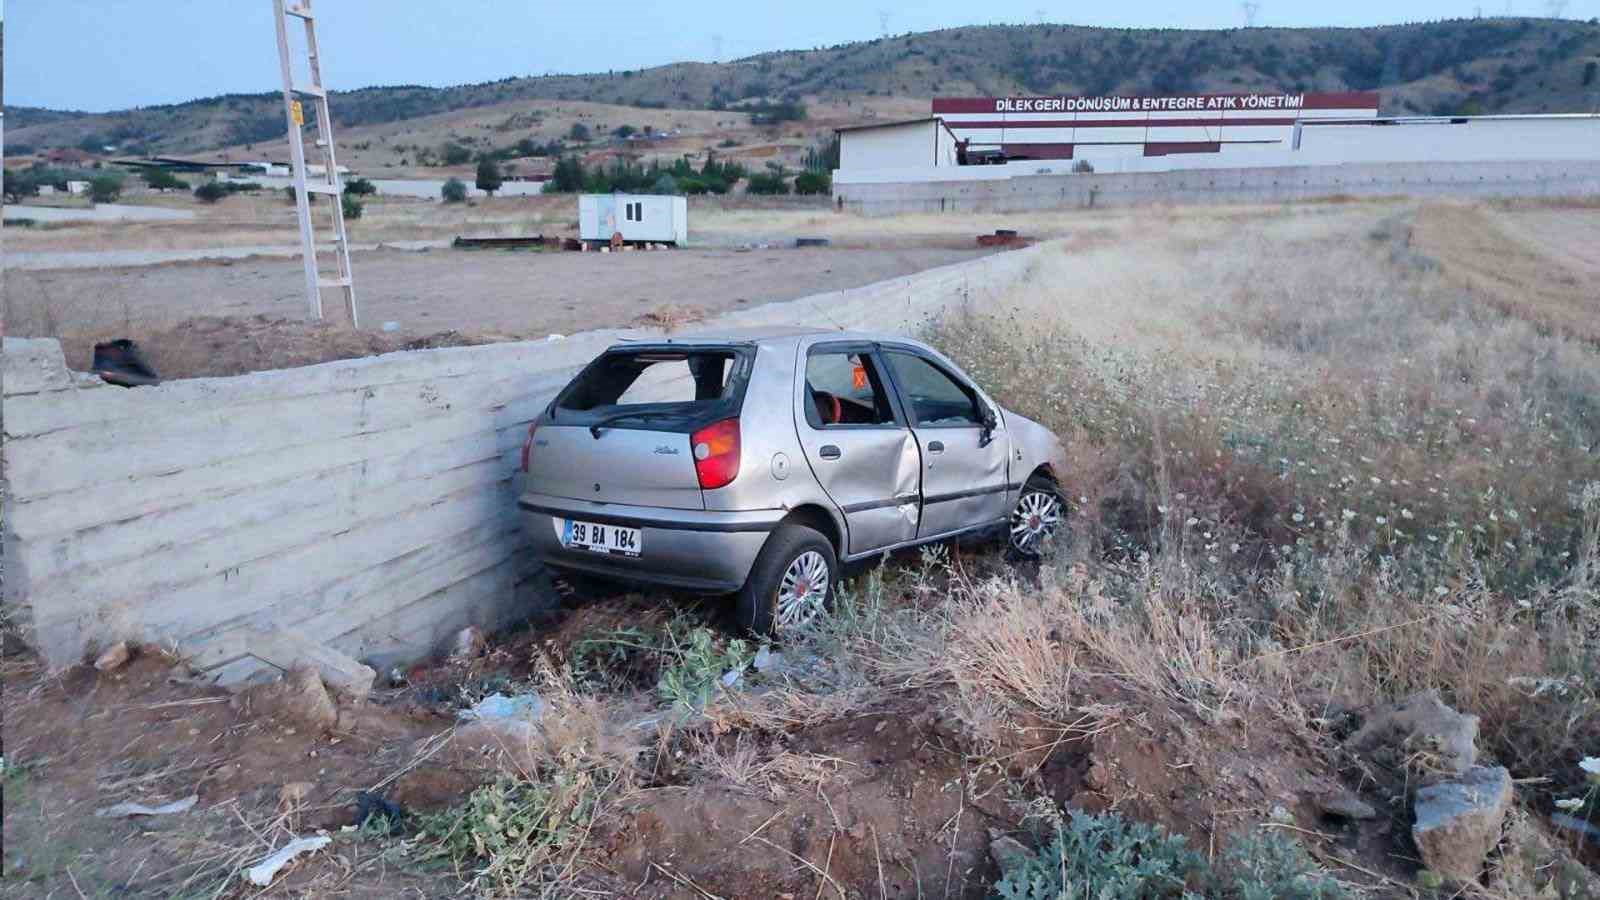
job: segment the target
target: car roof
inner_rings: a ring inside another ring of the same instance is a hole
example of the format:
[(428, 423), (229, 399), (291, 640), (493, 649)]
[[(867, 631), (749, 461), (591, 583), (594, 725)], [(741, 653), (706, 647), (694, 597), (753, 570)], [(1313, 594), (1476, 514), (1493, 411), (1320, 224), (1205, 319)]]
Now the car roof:
[(806, 337), (824, 336), (830, 339), (865, 341), (907, 341), (904, 336), (806, 326), (773, 325), (756, 327), (706, 330), (670, 335), (661, 338), (631, 339), (614, 346), (644, 345), (657, 346), (665, 344), (684, 345), (756, 344), (793, 344)]

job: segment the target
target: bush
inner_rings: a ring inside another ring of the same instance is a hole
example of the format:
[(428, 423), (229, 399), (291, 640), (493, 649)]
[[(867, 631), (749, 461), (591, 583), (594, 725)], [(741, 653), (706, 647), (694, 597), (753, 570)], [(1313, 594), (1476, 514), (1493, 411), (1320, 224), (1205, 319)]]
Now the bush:
[[(232, 193), (223, 183), (216, 180), (209, 180), (194, 189), (193, 193), (196, 198), (207, 204), (213, 204)], [(292, 194), (293, 188), (287, 188)]]
[(580, 122), (574, 123), (569, 131), (569, 138), (574, 141), (581, 142), (588, 142), (591, 138), (591, 133), (589, 128), (584, 124)]
[(477, 188), (492, 196), (494, 191), (498, 190), (503, 182), (503, 176), (498, 165), (492, 158), (484, 157), (478, 162), (475, 184)]
[(439, 151), (439, 155), (442, 160), (443, 165), (450, 166), (462, 165), (470, 161), (473, 153), (466, 147), (453, 141), (443, 144)]
[(365, 178), (356, 178), (346, 182), (344, 189), (344, 193), (362, 196), (375, 195), (378, 191), (377, 187), (369, 180)]
[(795, 178), (794, 185), (794, 193), (801, 195), (810, 195), (827, 194), (831, 192), (831, 174), (819, 172), (805, 172)]
[(663, 174), (651, 185), (651, 193), (673, 195), (682, 193), (678, 182), (673, 175), (667, 174)]
[(783, 171), (770, 171), (749, 176), (747, 188), (748, 193), (759, 195), (787, 195), (791, 190)]
[(995, 896), (1001, 900), (1098, 900), (1105, 897), (1132, 900), (1188, 897), (1186, 886), (1190, 877), (1204, 867), (1203, 857), (1188, 848), (1185, 837), (1169, 834), (1159, 827), (1126, 821), (1115, 812), (1097, 816), (1081, 812), (1072, 813), (1070, 823), (1052, 808), (1043, 813), (1055, 831), (1050, 843), (1038, 852), (1018, 854), (1004, 861), (1003, 877), (995, 886)]
[(1344, 887), (1313, 862), (1296, 841), (1280, 834), (1263, 831), (1229, 842), (1219, 869), (1213, 876), (1213, 894), (1231, 900), (1336, 900), (1347, 895)]
[(149, 188), (162, 191), (178, 189), (187, 190), (191, 186), (186, 182), (178, 178), (166, 169), (153, 168), (145, 170), (142, 174), (143, 179)]
[(89, 183), (89, 194), (92, 201), (96, 203), (111, 203), (120, 198), (124, 181), (120, 176), (107, 174), (94, 177)]
[(25, 170), (18, 171), (6, 171), (3, 176), (4, 186), (4, 200), (8, 203), (15, 203), (25, 198), (39, 195), (41, 181), (35, 173)]
[(343, 217), (348, 220), (360, 219), (364, 211), (364, 205), (358, 200), (356, 195), (346, 192), (341, 195), (341, 206)]
[(449, 203), (459, 203), (467, 201), (468, 189), (464, 182), (456, 178), (451, 178), (442, 186), (441, 195), (444, 202)]
[(1092, 174), (1095, 170), (1093, 165), (1088, 159), (1078, 159), (1072, 164), (1071, 171), (1078, 174)]

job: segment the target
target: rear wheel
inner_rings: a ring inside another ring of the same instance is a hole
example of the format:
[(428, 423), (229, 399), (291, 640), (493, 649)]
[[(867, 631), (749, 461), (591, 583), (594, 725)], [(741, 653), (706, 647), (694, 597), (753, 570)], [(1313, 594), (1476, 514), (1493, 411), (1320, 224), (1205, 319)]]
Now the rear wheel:
[(1059, 491), (1054, 483), (1042, 475), (1032, 475), (1025, 484), (1010, 517), (1009, 545), (1013, 551), (1026, 558), (1037, 558), (1047, 538), (1054, 534), (1064, 509)]
[(769, 538), (756, 560), (744, 586), (735, 599), (739, 623), (758, 635), (781, 635), (799, 628), (827, 610), (831, 603), (838, 570), (836, 554), (830, 542), (819, 532), (806, 526), (791, 523), (780, 525)]

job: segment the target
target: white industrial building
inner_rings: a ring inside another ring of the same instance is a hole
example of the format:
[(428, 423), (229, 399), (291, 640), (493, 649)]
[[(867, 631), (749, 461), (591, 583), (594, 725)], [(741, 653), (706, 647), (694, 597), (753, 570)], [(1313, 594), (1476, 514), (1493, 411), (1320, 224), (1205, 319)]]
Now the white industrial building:
[(840, 167), (833, 173), (836, 194), (854, 184), (984, 181), (1075, 172), (1125, 173), (1204, 169), (1270, 168), (1375, 163), (1600, 162), (1600, 114), (1379, 118), (1376, 92), (1329, 94), (1239, 94), (1180, 97), (1103, 97), (936, 98), (930, 118), (840, 129)]

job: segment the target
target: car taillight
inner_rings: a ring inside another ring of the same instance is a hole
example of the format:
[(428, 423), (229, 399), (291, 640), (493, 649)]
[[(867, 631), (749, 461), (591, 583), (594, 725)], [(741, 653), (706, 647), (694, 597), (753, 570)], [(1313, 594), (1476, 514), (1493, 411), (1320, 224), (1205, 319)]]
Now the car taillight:
[(530, 423), (527, 435), (522, 445), (519, 470), (525, 473), (529, 471), (535, 432), (537, 428), (537, 423)]
[(690, 440), (697, 475), (701, 488), (705, 490), (720, 488), (730, 483), (737, 475), (740, 464), (740, 438), (739, 419), (733, 418), (716, 422), (692, 433)]

